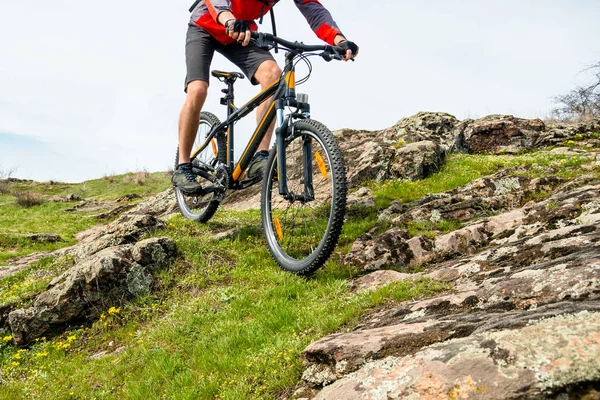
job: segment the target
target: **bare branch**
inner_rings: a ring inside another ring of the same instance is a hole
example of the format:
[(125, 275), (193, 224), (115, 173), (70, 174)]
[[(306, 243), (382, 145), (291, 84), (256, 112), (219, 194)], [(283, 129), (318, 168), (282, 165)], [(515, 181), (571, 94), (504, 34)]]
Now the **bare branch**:
[(558, 106), (552, 110), (552, 114), (558, 118), (564, 120), (587, 118), (600, 118), (600, 61), (586, 68), (582, 72), (592, 71), (594, 75), (593, 82), (588, 86), (578, 86), (566, 94), (557, 96), (553, 100)]

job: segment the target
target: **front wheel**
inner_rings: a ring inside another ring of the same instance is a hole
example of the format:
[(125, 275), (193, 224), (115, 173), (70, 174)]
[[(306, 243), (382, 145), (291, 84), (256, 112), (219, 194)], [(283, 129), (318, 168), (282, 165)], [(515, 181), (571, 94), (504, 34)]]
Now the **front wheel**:
[(279, 193), (278, 171), (276, 151), (272, 151), (268, 161), (263, 182), (261, 203), (262, 225), (268, 248), (277, 263), (285, 270), (301, 275), (310, 274), (322, 266), (330, 256), (337, 244), (343, 225), (346, 208), (347, 183), (343, 158), (336, 140), (330, 130), (322, 124), (313, 120), (301, 120), (294, 123), (293, 135), (286, 139), (285, 147), (286, 165), (286, 178), (289, 195), (287, 199)]

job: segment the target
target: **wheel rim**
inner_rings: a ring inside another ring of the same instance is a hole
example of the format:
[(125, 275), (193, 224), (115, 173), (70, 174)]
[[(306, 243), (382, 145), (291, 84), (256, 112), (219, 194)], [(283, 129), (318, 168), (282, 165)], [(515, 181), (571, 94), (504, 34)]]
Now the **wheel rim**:
[[(176, 188), (176, 197), (182, 213), (184, 217), (194, 219), (200, 217), (213, 200), (214, 194), (211, 193), (203, 196), (192, 196), (188, 195)], [(213, 124), (205, 120), (201, 120), (199, 124), (198, 130), (193, 147), (195, 149), (199, 148), (205, 141), (212, 129)], [(209, 144), (204, 150), (197, 155), (195, 159), (203, 163), (213, 166), (217, 159), (215, 151), (216, 146)], [(196, 176), (196, 180), (205, 185), (209, 182)], [(217, 140), (213, 139), (214, 143)]]
[(307, 202), (298, 201), (292, 202), (284, 199), (279, 193), (278, 182), (272, 178), (277, 174), (275, 169), (276, 163), (272, 163), (267, 178), (271, 183), (267, 192), (267, 224), (266, 237), (273, 250), (293, 269), (303, 269), (317, 257), (327, 237), (333, 212), (335, 193), (335, 185), (331, 168), (331, 159), (321, 139), (311, 131), (298, 131), (296, 137), (286, 146), (286, 168), (288, 188), (291, 193), (298, 194), (305, 193), (303, 159), (304, 138), (311, 138), (311, 162), (314, 193), (314, 200)]

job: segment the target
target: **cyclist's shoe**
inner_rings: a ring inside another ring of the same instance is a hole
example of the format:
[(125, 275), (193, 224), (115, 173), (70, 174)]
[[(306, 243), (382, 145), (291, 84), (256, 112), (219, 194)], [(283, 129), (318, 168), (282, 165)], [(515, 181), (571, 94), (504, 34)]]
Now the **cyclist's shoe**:
[(186, 193), (196, 193), (201, 191), (202, 187), (196, 180), (196, 178), (192, 171), (192, 166), (188, 163), (186, 164), (181, 164), (177, 166), (174, 172), (171, 180), (174, 186)]
[(269, 151), (263, 150), (256, 153), (253, 157), (247, 170), (246, 177), (247, 180), (255, 180), (259, 181), (262, 180), (266, 167), (267, 162), (269, 155)]

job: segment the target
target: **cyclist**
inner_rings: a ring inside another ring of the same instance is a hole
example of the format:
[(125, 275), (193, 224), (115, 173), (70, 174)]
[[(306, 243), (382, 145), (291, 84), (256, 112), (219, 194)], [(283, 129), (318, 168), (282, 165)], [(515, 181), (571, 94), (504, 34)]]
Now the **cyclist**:
[[(280, 0), (199, 0), (193, 8), (186, 38), (186, 59), (187, 73), (184, 89), (187, 95), (179, 120), (179, 161), (172, 178), (172, 183), (186, 192), (193, 192), (200, 188), (191, 170), (190, 157), (198, 126), (198, 117), (207, 96), (209, 81), (210, 66), (215, 50), (222, 54), (242, 70), (254, 85), (260, 84), (263, 90), (280, 78), (281, 70), (270, 53), (250, 43), (250, 30), (257, 30), (255, 19), (261, 18)], [(297, 7), (318, 37), (331, 45), (336, 45), (346, 50), (343, 57), (346, 61), (355, 57), (358, 53), (358, 46), (345, 38), (327, 10), (316, 0), (294, 0)], [(246, 173), (246, 179), (262, 178), (268, 155), (268, 150), (274, 126), (272, 125), (265, 136), (251, 162)], [(257, 121), (264, 115), (268, 102), (263, 102), (257, 109)]]

